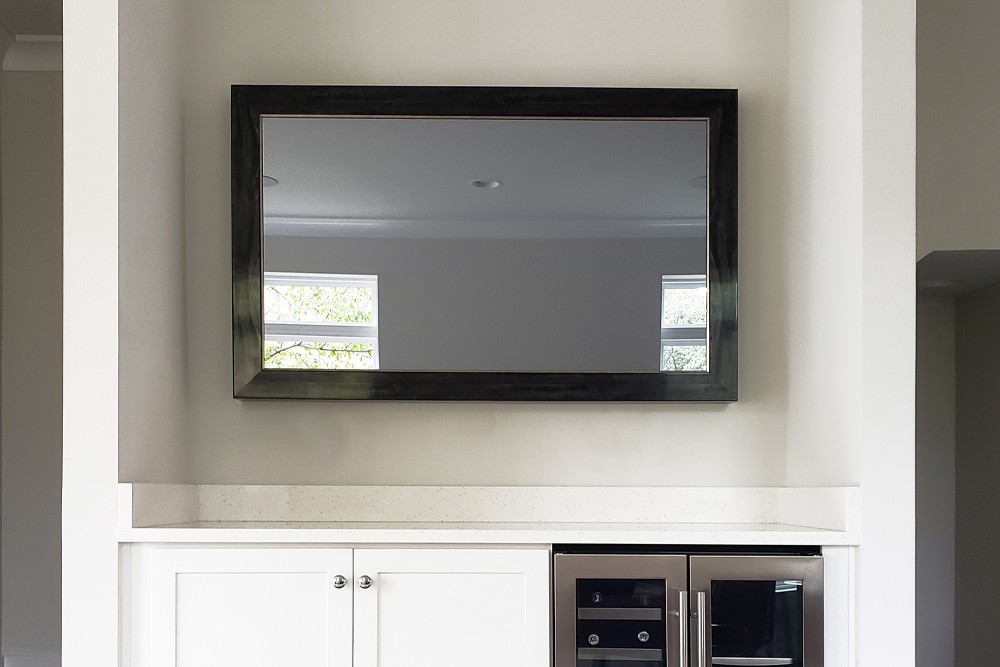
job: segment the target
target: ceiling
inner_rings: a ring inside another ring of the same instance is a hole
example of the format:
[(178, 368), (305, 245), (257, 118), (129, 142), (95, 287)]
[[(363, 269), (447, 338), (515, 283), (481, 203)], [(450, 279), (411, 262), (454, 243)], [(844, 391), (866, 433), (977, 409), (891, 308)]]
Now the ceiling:
[(919, 294), (927, 296), (958, 296), (1000, 283), (1000, 250), (982, 249), (980, 250), (962, 250), (934, 251), (922, 258), (917, 264), (917, 286)]
[(0, 24), (10, 33), (14, 35), (62, 35), (62, 0), (0, 0)]
[[(281, 235), (444, 238), (517, 238), (704, 237), (706, 226), (706, 122), (696, 120), (434, 119), (400, 118), (265, 118), (262, 122), (264, 174), (280, 182), (264, 189), (265, 233)], [(495, 187), (475, 187), (472, 181), (499, 182)]]

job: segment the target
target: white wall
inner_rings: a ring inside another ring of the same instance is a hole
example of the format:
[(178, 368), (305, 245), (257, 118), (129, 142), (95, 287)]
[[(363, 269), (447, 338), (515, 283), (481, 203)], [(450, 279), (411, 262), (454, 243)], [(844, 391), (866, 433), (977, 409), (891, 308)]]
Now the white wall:
[(956, 430), (955, 303), (954, 297), (920, 297), (917, 306), (916, 492), (917, 663), (918, 667), (947, 667), (955, 665), (955, 467)]
[(934, 250), (990, 248), (1000, 248), (1000, 190), (994, 186), (1000, 179), (1000, 134), (996, 130), (996, 110), (1000, 104), (1000, 79), (992, 74), (1000, 70), (1000, 42), (996, 38), (996, 26), (1000, 24), (1000, 3), (977, 0), (918, 0), (918, 146), (921, 158), (918, 168), (918, 259)]
[(955, 620), (956, 664), (961, 666), (987, 664), (996, 660), (996, 628), (1000, 618), (997, 608), (996, 595), (1000, 582), (996, 556), (1000, 531), (1000, 487), (997, 483), (997, 472), (1000, 468), (1000, 363), (1000, 284), (962, 296), (957, 301), (956, 337), (957, 400), (956, 417), (956, 540), (955, 559), (956, 581)]
[(61, 449), (62, 291), (62, 76), (58, 73), (18, 73), (0, 72), (0, 177), (2, 192), (2, 327), (0, 334), (0, 401), (0, 446), (2, 450), (2, 515), (0, 541), (3, 640), (0, 652), (5, 656), (57, 656), (60, 652), (60, 497), (62, 454)]
[(383, 369), (589, 371), (658, 372), (660, 361), (661, 277), (666, 274), (704, 274), (706, 270), (705, 239), (661, 238), (631, 239), (448, 239), (281, 237), (267, 235), (264, 252), (265, 270), (378, 275), (379, 367)]
[[(279, 13), (265, 0), (189, 2), (184, 47), (188, 372), (190, 399), (189, 481), (387, 484), (677, 484), (764, 485), (784, 482), (788, 358), (786, 354), (789, 277), (780, 267), (787, 252), (780, 240), (795, 222), (783, 215), (788, 20), (786, 0), (690, 2), (653, 0), (625, 3), (550, 1), (487, 2), (357, 3), (312, 0), (283, 3)], [(229, 85), (234, 82), (660, 86), (739, 87), (741, 122), (741, 341), (740, 402), (729, 406), (627, 405), (239, 402), (231, 399), (229, 168)], [(143, 449), (144, 443), (122, 441), (123, 450)], [(153, 475), (152, 462), (132, 476)]]

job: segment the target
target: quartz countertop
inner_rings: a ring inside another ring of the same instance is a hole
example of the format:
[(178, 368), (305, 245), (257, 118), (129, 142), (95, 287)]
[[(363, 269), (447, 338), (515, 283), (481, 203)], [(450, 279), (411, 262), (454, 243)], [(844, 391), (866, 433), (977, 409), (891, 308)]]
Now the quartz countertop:
[(859, 544), (860, 489), (850, 487), (454, 487), (284, 486), (120, 484), (119, 542), (194, 543), (479, 544), (557, 544), (852, 545)]

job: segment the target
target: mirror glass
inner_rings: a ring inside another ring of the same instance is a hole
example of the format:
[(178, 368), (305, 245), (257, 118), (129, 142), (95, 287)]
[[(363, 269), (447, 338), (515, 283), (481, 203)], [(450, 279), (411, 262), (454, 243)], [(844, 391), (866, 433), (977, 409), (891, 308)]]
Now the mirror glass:
[(613, 373), (617, 372), (688, 373), (709, 371), (708, 210), (709, 124), (706, 118), (566, 118), (295, 116), (260, 115), (261, 170), (260, 187), (263, 224), (263, 369)]

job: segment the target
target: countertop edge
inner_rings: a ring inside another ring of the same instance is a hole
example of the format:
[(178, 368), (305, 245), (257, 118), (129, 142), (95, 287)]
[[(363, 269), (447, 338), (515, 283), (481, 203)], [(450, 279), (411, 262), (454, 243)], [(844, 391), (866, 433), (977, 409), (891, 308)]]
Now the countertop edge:
[(792, 526), (728, 526), (696, 525), (672, 528), (582, 526), (573, 528), (539, 525), (530, 528), (466, 527), (410, 527), (386, 528), (375, 526), (362, 528), (254, 527), (173, 526), (118, 529), (119, 543), (212, 544), (332, 544), (355, 545), (392, 544), (503, 545), (605, 544), (682, 545), (778, 545), (851, 546), (859, 544), (861, 535), (852, 531), (831, 531)]

